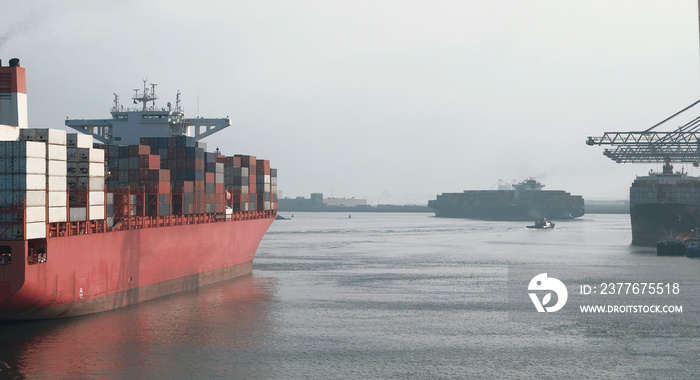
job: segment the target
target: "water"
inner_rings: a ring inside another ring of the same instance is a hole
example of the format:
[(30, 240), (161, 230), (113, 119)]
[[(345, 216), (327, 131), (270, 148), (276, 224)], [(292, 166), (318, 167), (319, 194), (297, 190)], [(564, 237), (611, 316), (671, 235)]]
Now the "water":
[(656, 256), (654, 248), (630, 247), (629, 215), (588, 215), (578, 220), (559, 222), (554, 230), (528, 230), (519, 222), (490, 222), (436, 218), (428, 214), (366, 213), (296, 213), (290, 221), (275, 221), (259, 247), (252, 276), (110, 312), (66, 320), (0, 325), (0, 377), (39, 379), (161, 379), (226, 378), (257, 379), (564, 378), (697, 378), (700, 374), (700, 322), (698, 310), (686, 304), (683, 316), (627, 317), (606, 318), (550, 316), (547, 323), (531, 323), (509, 312), (509, 272), (518, 267), (558, 265), (569, 268), (649, 266), (674, 269), (677, 265), (700, 276), (700, 260)]

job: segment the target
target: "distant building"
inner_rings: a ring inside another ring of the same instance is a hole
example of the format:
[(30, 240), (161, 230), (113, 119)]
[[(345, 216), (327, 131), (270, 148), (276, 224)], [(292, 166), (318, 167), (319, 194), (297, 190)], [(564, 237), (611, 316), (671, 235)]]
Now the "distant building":
[(313, 207), (322, 207), (324, 206), (323, 195), (322, 193), (312, 193), (311, 196), (310, 201), (310, 205)]
[(324, 198), (323, 193), (312, 193), (310, 198), (299, 197), (293, 198), (279, 198), (278, 205), (278, 209), (281, 211), (305, 211), (303, 210), (314, 211), (325, 210), (329, 208), (367, 206), (367, 199), (343, 198)]

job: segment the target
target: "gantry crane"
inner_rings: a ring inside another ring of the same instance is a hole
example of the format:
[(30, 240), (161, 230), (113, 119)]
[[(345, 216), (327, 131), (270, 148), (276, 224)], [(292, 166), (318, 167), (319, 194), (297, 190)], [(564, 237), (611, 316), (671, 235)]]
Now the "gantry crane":
[(665, 125), (677, 116), (682, 114), (697, 105), (699, 100), (657, 124), (643, 131), (633, 132), (605, 132), (602, 137), (587, 137), (586, 145), (608, 145), (615, 146), (615, 149), (605, 149), (603, 154), (618, 163), (643, 163), (664, 162), (691, 163), (697, 167), (700, 161), (700, 150), (698, 145), (700, 141), (700, 116), (699, 116), (669, 132), (656, 131), (656, 129)]

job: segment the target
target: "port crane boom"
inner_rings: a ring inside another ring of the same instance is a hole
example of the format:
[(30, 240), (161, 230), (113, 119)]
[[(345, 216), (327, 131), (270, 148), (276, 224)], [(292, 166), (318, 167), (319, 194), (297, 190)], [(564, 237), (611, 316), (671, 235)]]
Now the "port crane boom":
[(669, 132), (655, 130), (663, 126), (673, 118), (687, 111), (700, 102), (699, 100), (657, 124), (643, 131), (623, 132), (605, 132), (602, 137), (588, 137), (586, 143), (591, 146), (600, 145), (616, 146), (614, 149), (605, 149), (603, 154), (618, 163), (642, 163), (665, 162), (692, 163), (697, 167), (700, 160), (700, 151), (698, 145), (700, 141), (700, 117), (697, 117)]

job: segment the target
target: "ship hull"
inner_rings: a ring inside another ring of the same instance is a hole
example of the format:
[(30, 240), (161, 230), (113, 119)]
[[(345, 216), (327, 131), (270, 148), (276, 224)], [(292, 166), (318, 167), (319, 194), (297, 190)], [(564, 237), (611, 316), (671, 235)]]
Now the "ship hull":
[(676, 203), (649, 203), (647, 204), (639, 204), (630, 206), (630, 214), (632, 234), (632, 244), (643, 246), (655, 246), (659, 240), (670, 236), (684, 238), (689, 237), (694, 235), (693, 230), (700, 227), (700, 204)]
[(449, 209), (445, 209), (434, 207), (435, 215), (439, 217), (462, 218), (471, 219), (501, 221), (532, 221), (545, 215), (552, 220), (561, 220), (574, 218), (582, 216), (584, 213), (562, 208), (542, 208), (522, 206), (500, 205), (498, 206), (468, 207)]
[(35, 320), (77, 316), (110, 310), (237, 277), (250, 272), (257, 247), (274, 218), (257, 219), (163, 227), (49, 238), (45, 240), (47, 260), (43, 263), (29, 264), (26, 259), (29, 245), (28, 241), (0, 242), (13, 248), (13, 258), (11, 264), (0, 266), (0, 320)]

